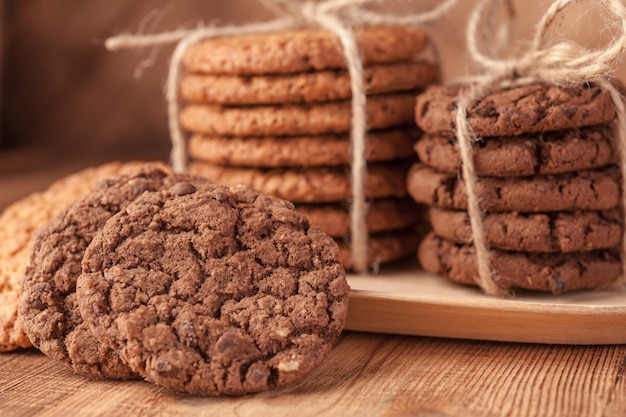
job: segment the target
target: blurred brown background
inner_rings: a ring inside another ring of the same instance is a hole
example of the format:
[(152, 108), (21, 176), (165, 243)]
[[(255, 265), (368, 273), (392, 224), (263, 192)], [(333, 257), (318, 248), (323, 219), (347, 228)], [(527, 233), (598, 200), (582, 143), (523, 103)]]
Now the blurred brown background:
[[(167, 31), (181, 27), (191, 28), (200, 22), (224, 24), (266, 19), (272, 16), (255, 0), (160, 0), (142, 1), (110, 0), (103, 2), (76, 0), (0, 0), (2, 84), (1, 89), (0, 177), (7, 177), (18, 171), (37, 170), (44, 166), (57, 166), (60, 172), (112, 159), (149, 158), (167, 159), (169, 148), (163, 89), (171, 47), (162, 48), (153, 64), (144, 70), (141, 78), (135, 79), (132, 74), (150, 54), (151, 50), (107, 52), (102, 45), (105, 38), (121, 32), (136, 32), (145, 22), (147, 32)], [(477, 0), (459, 0), (459, 4), (447, 17), (427, 27), (440, 51), (445, 81), (468, 73), (473, 69), (467, 58), (464, 33), (467, 16)], [(596, 19), (586, 20), (589, 2), (580, 5), (555, 23), (559, 30), (593, 43), (610, 35)], [(524, 46), (532, 32), (533, 26), (549, 5), (548, 1), (516, 0), (517, 18), (513, 30), (513, 44)], [(437, 2), (433, 0), (423, 0), (418, 6), (430, 7)], [(616, 68), (621, 78), (622, 68)]]

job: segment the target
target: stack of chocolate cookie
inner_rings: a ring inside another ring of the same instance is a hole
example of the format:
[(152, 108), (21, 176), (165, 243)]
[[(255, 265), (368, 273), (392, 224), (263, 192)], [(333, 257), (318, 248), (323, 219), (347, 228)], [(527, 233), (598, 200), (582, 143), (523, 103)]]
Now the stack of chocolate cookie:
[[(186, 71), (181, 81), (181, 96), (186, 102), (180, 114), (181, 126), (191, 134), (187, 145), (190, 158), (189, 172), (225, 185), (246, 184), (259, 190), (294, 202), (298, 210), (336, 239), (342, 250), (342, 264), (351, 268), (349, 211), (351, 195), (350, 165), (351, 159), (350, 131), (352, 118), (350, 81), (340, 43), (334, 34), (321, 30), (299, 30), (287, 32), (208, 39), (190, 47), (182, 60)], [(367, 176), (365, 193), (370, 203), (367, 220), (370, 235), (369, 258), (371, 265), (388, 262), (413, 253), (418, 245), (413, 228), (418, 216), (415, 203), (408, 197), (405, 180), (408, 169), (415, 157), (412, 147), (416, 137), (413, 113), (416, 92), (438, 79), (438, 67), (417, 57), (427, 47), (427, 37), (422, 31), (407, 28), (381, 27), (360, 30), (356, 32), (364, 67), (364, 83), (367, 95), (367, 125), (369, 130), (366, 145)]]
[[(619, 254), (623, 222), (620, 208), (621, 182), (615, 136), (611, 124), (616, 114), (609, 94), (593, 84), (575, 87), (534, 84), (497, 91), (473, 101), (467, 109), (467, 123), (479, 140), (473, 144), (472, 155), (475, 164), (477, 193), (483, 214), (482, 222), (494, 280), (502, 289), (518, 288), (559, 293), (572, 290), (604, 287), (615, 281), (621, 273)], [(465, 284), (474, 284), (477, 279), (477, 263), (467, 209), (466, 185), (461, 176), (459, 151), (454, 132), (455, 102), (463, 86), (438, 86), (429, 89), (416, 100), (416, 123), (427, 133), (414, 145), (420, 161), (411, 168), (408, 178), (409, 191), (414, 200), (430, 205), (429, 215), (432, 231), (419, 246), (418, 258), (425, 269)]]

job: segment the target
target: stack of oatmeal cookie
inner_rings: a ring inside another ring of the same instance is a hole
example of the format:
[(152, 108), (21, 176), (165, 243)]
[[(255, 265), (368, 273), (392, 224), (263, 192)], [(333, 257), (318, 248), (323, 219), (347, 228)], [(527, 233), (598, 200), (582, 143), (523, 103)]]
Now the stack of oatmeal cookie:
[[(323, 30), (300, 30), (287, 32), (208, 39), (189, 48), (182, 61), (186, 72), (180, 83), (181, 95), (186, 103), (180, 114), (181, 126), (192, 134), (187, 145), (191, 160), (189, 172), (225, 185), (246, 184), (259, 190), (294, 202), (298, 210), (340, 244), (342, 264), (351, 268), (350, 243), (351, 156), (350, 135), (352, 116), (350, 82), (341, 46), (335, 35)], [(365, 193), (370, 203), (367, 218), (369, 233), (369, 263), (374, 264), (385, 263), (414, 253), (418, 241), (413, 228), (418, 216), (415, 203), (408, 197), (405, 180), (407, 171), (415, 156), (412, 147), (416, 137), (413, 113), (416, 91), (438, 80), (438, 66), (416, 57), (426, 49), (428, 40), (422, 31), (407, 28), (386, 27), (357, 30), (356, 35), (364, 66), (364, 83), (367, 95), (367, 122), (368, 132), (366, 147), (367, 176)]]
[[(519, 288), (560, 293), (571, 290), (603, 287), (614, 281), (620, 274), (619, 252), (623, 223), (620, 207), (621, 180), (614, 132), (610, 124), (616, 115), (609, 93), (596, 86), (564, 87), (542, 84), (533, 84), (496, 91), (471, 103), (467, 110), (467, 123), (478, 139), (473, 148), (479, 203), (484, 215), (482, 222), (492, 270), (496, 283), (503, 288)], [(454, 133), (455, 102), (463, 87), (432, 87), (419, 97), (416, 106), (416, 123), (427, 133), (414, 145), (420, 161), (411, 168), (408, 178), (409, 191), (414, 200), (430, 205), (429, 215), (432, 231), (420, 245), (418, 256), (425, 269), (462, 283), (473, 284), (477, 281), (477, 265), (467, 208), (466, 186), (460, 174), (460, 157)]]

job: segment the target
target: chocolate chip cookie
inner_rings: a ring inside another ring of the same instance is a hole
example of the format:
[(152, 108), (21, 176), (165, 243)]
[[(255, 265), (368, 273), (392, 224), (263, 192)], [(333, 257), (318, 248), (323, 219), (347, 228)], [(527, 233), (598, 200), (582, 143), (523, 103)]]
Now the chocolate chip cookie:
[[(219, 184), (228, 185), (245, 184), (266, 193), (298, 203), (322, 203), (346, 201), (351, 197), (350, 168), (347, 166), (302, 168), (250, 169), (235, 167), (214, 165), (197, 161), (190, 164), (189, 169), (190, 174), (201, 176)], [(407, 194), (405, 182), (408, 167), (406, 163), (399, 162), (369, 164), (367, 175), (367, 183), (365, 189), (366, 197), (373, 198), (405, 197)]]
[[(18, 321), (18, 301), (21, 291), (22, 279), (28, 264), (32, 247), (32, 239), (35, 231), (76, 199), (87, 194), (99, 180), (116, 176), (135, 170), (147, 163), (140, 161), (120, 162), (116, 161), (78, 171), (54, 182), (46, 190), (34, 193), (12, 204), (4, 210), (0, 216), (0, 353), (33, 346)], [(152, 162), (162, 169), (168, 169), (166, 163)]]
[[(580, 171), (557, 175), (505, 178), (484, 177), (477, 181), (477, 192), (482, 210), (489, 212), (502, 211), (537, 212), (588, 210), (603, 210), (615, 208), (619, 205), (621, 181), (619, 171), (614, 165), (603, 169)], [(443, 208), (460, 209), (467, 209), (467, 199), (465, 183), (454, 174), (442, 173), (420, 164), (414, 164), (410, 170), (407, 179), (407, 185), (410, 195), (418, 202)]]
[[(248, 136), (288, 136), (338, 134), (349, 132), (352, 124), (352, 107), (350, 99), (344, 101), (317, 103), (309, 105), (241, 106), (228, 106), (189, 104), (182, 109), (179, 116), (181, 126), (188, 131), (210, 135), (243, 137)], [(367, 125), (371, 129), (385, 129), (410, 124), (414, 121), (412, 108), (415, 100), (415, 93), (396, 93), (369, 97), (366, 104)]]
[(81, 262), (86, 248), (97, 233), (114, 214), (125, 209), (128, 204), (144, 193), (172, 185), (177, 181), (178, 175), (171, 175), (159, 168), (149, 166), (118, 177), (100, 181), (90, 193), (73, 203), (43, 226), (34, 237), (32, 254), (24, 277), (19, 304), (19, 320), (32, 344), (49, 357), (64, 362), (76, 372), (90, 377), (127, 379), (137, 377), (119, 357), (115, 352), (98, 342), (79, 313), (75, 290), (77, 280), (81, 272)]
[[(591, 211), (536, 213), (502, 212), (496, 213), (486, 213), (483, 218), (483, 227), (488, 246), (495, 249), (526, 252), (571, 252), (607, 249), (619, 246), (622, 234), (622, 220), (620, 210), (614, 209), (605, 211)], [(471, 243), (472, 239), (469, 217), (466, 211), (445, 209), (430, 207), (429, 217), (434, 232), (439, 236), (457, 243)]]
[[(510, 252), (491, 249), (488, 254), (496, 284), (504, 289), (522, 289), (549, 292), (556, 294), (574, 290), (604, 288), (612, 284), (621, 274), (621, 265), (618, 252), (613, 250), (564, 253), (540, 253)], [(471, 245), (456, 244), (431, 233), (420, 243), (417, 256), (424, 269), (463, 284), (476, 285), (478, 278), (475, 248)]]
[(100, 341), (119, 353), (132, 369), (148, 380), (176, 390), (203, 395), (237, 395), (282, 386), (305, 376), (321, 362), (330, 350), (332, 341), (343, 329), (347, 311), (348, 287), (336, 244), (299, 214), (289, 202), (260, 193), (245, 186), (228, 187), (180, 182), (167, 190), (144, 194), (110, 219), (86, 250), (77, 289), (80, 311)]
[[(475, 135), (482, 137), (517, 135), (532, 132), (543, 132), (609, 123), (615, 118), (616, 112), (611, 98), (608, 92), (593, 84), (569, 87), (536, 83), (517, 87), (502, 89), (472, 101), (467, 109), (468, 123)], [(429, 133), (454, 136), (457, 98), (463, 87), (457, 86), (433, 86), (417, 97), (415, 112), (415, 118), (418, 126)]]
[[(473, 144), (473, 157), (476, 174), (482, 177), (509, 177), (556, 174), (598, 168), (617, 163), (618, 159), (613, 128), (608, 124), (588, 127), (504, 137), (485, 137)], [(459, 172), (461, 164), (456, 138), (428, 134), (423, 136), (415, 143), (414, 148), (421, 162), (440, 171), (452, 173)]]

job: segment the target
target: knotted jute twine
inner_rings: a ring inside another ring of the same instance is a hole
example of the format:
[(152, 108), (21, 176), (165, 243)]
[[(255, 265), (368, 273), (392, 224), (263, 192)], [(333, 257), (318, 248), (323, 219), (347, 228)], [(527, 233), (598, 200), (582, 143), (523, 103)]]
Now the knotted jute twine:
[[(471, 57), (484, 71), (484, 75), (472, 78), (468, 88), (462, 91), (457, 98), (457, 108), (455, 118), (457, 139), (460, 151), (463, 179), (465, 183), (468, 202), (468, 211), (477, 260), (478, 274), (478, 284), (485, 293), (492, 295), (503, 295), (506, 291), (499, 286), (490, 264), (489, 253), (485, 240), (481, 211), (477, 194), (477, 181), (472, 154), (472, 143), (478, 139), (469, 126), (467, 118), (467, 109), (474, 100), (500, 89), (540, 82), (565, 86), (577, 86), (592, 83), (609, 92), (617, 114), (614, 126), (620, 160), (623, 185), (626, 178), (626, 113), (622, 95), (608, 80), (612, 75), (611, 65), (619, 58), (626, 48), (626, 9), (620, 0), (588, 0), (589, 7), (606, 16), (616, 19), (619, 24), (619, 34), (602, 50), (590, 50), (574, 42), (566, 41), (550, 44), (547, 33), (554, 20), (565, 8), (577, 0), (556, 0), (549, 8), (538, 23), (532, 44), (526, 53), (515, 59), (496, 59), (482, 53), (478, 42), (480, 22), (485, 16), (493, 16), (495, 8), (501, 7), (509, 0), (482, 0), (470, 16), (467, 32), (468, 51)], [(622, 245), (622, 284), (626, 275), (625, 249), (626, 245), (626, 233), (623, 226)], [(622, 190), (622, 209), (626, 208), (626, 193)]]
[(169, 127), (172, 144), (171, 163), (176, 172), (186, 172), (187, 157), (185, 137), (179, 124), (178, 116), (180, 109), (178, 90), (182, 70), (181, 63), (184, 54), (188, 47), (204, 39), (210, 38), (257, 33), (268, 33), (307, 27), (321, 28), (335, 34), (340, 41), (348, 70), (352, 94), (351, 104), (352, 112), (352, 122), (350, 135), (351, 147), (351, 182), (352, 200), (350, 213), (351, 231), (351, 253), (354, 271), (359, 272), (368, 272), (368, 232), (366, 223), (367, 203), (365, 188), (367, 173), (365, 158), (365, 139), (367, 130), (366, 109), (366, 98), (363, 80), (363, 66), (353, 30), (353, 26), (378, 25), (392, 25), (419, 26), (442, 17), (455, 5), (458, 0), (445, 0), (429, 11), (417, 13), (405, 10), (400, 15), (368, 10), (367, 6), (391, 2), (382, 0), (333, 0), (300, 2), (287, 0), (260, 0), (263, 4), (277, 16), (274, 20), (237, 26), (215, 26), (145, 35), (120, 35), (107, 39), (105, 45), (109, 50), (132, 49), (157, 46), (170, 43), (178, 43), (172, 55), (166, 87)]

